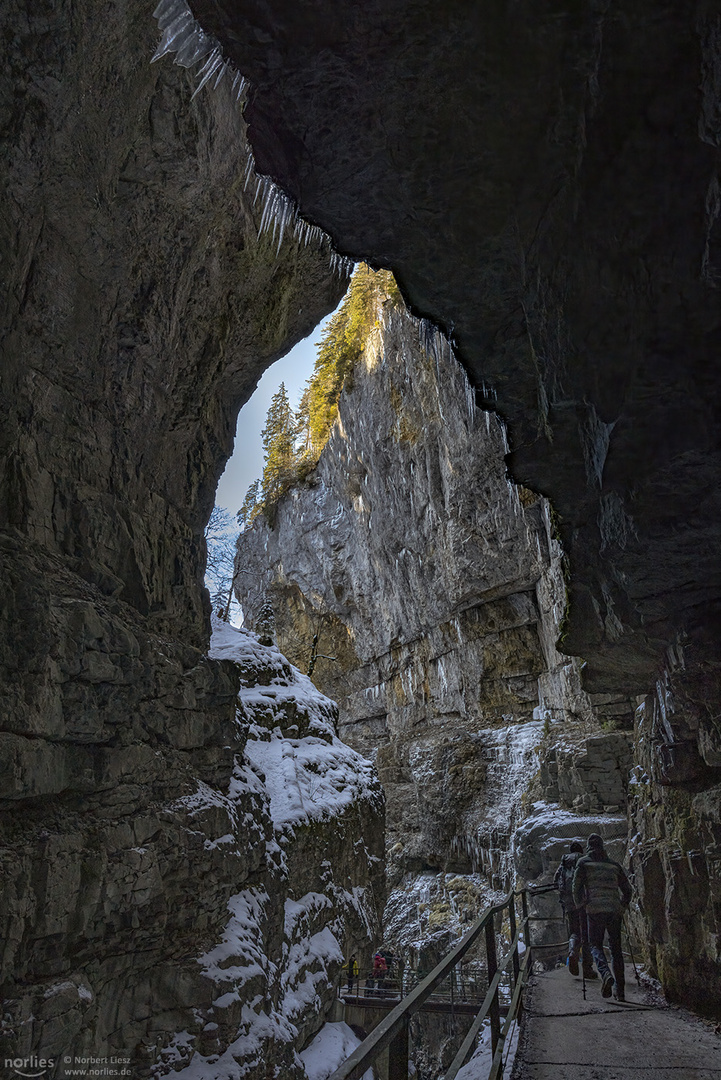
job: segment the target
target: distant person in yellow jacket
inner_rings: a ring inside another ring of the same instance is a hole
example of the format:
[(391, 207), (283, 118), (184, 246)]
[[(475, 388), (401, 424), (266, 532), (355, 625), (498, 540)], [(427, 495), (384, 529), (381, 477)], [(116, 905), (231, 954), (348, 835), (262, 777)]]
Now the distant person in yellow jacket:
[(350, 958), (347, 965), (343, 965), (348, 968), (348, 981), (347, 986), (348, 992), (353, 993), (354, 982), (357, 990), (358, 984), (359, 968), (355, 954), (353, 954)]
[[(573, 880), (573, 898), (576, 905), (585, 907), (591, 951), (602, 979), (602, 997), (609, 998), (613, 989), (615, 999), (625, 1002), (625, 976), (621, 942), (621, 931), (623, 916), (631, 900), (632, 890), (626, 874), (622, 866), (607, 856), (601, 835), (593, 833), (587, 839), (587, 854), (578, 861)], [(606, 932), (608, 933), (613, 969), (611, 976), (603, 945)]]

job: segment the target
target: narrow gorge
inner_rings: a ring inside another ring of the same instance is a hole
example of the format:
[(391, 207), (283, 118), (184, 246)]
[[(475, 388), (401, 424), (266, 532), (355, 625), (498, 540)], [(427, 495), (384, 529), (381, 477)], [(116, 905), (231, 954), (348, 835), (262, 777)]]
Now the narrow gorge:
[[(513, 884), (547, 882), (570, 838), (599, 831), (633, 878), (632, 927), (644, 966), (670, 1002), (721, 1018), (721, 532), (719, 231), (721, 8), (718, 2), (477, 5), (319, 0), (311, 13), (287, 1), (174, 0), (36, 4), (11, 0), (2, 8), (2, 420), (0, 450), (0, 1064), (7, 1074), (65, 1078), (75, 1063), (142, 1080), (320, 1080), (317, 1061), (349, 955), (368, 961), (380, 944), (426, 971), (488, 901)], [(206, 526), (239, 415), (263, 372), (337, 307), (360, 260), (394, 274), (396, 288), (377, 295), (360, 356), (346, 375), (336, 418), (318, 461), (242, 533), (236, 562), (242, 629), (215, 617), (204, 584)], [(420, 1080), (441, 1076), (451, 1044), (442, 1030), (418, 1036)], [(538, 899), (539, 933), (553, 941), (556, 901)], [(359, 1037), (333, 1024), (337, 1064)]]
[[(370, 334), (341, 394), (337, 418), (315, 469), (255, 518), (238, 540), (236, 591), (250, 626), (273, 611), (278, 646), (299, 668), (313, 663), (314, 682), (339, 704), (340, 737), (375, 762), (386, 797), (386, 874), (389, 890), (382, 943), (410, 969), (428, 969), (457, 940), (476, 913), (518, 884), (548, 884), (571, 838), (602, 832), (616, 858), (625, 855), (635, 702), (622, 693), (589, 695), (582, 688), (582, 664), (557, 650), (567, 603), (564, 559), (548, 501), (507, 479), (505, 429), (495, 414), (481, 408), (444, 335), (408, 313), (378, 282)], [(533, 909), (551, 921), (537, 930), (537, 941), (558, 939), (558, 900), (544, 898)], [(458, 1048), (459, 1036), (435, 1047), (437, 1067), (419, 1074), (433, 1078)]]

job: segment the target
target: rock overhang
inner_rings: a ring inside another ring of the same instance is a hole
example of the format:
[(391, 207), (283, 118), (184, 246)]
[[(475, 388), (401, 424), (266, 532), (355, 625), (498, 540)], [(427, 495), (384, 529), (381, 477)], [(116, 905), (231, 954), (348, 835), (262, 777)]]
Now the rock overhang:
[(712, 88), (721, 63), (714, 42), (714, 15), (642, 4), (536, 5), (393, 3), (317, 3), (310, 14), (285, 0), (240, 6), (229, 0), (193, 0), (192, 11), (254, 87), (245, 113), (259, 172), (270, 174), (297, 202), (303, 214), (330, 233), (340, 251), (391, 268), (412, 308), (451, 332), (473, 383), (509, 422), (512, 475), (552, 498), (571, 565), (570, 607), (563, 647), (588, 659), (587, 676), (594, 689), (643, 687), (679, 630), (697, 638), (721, 592), (714, 552), (718, 552), (718, 349), (721, 315), (717, 299), (717, 180), (719, 133)]

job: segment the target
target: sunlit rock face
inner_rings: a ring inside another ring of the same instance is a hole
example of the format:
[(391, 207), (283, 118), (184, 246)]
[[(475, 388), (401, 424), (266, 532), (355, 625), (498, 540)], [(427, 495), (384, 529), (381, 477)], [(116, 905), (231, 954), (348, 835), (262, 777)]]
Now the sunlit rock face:
[[(197, 959), (216, 946), (229, 918), (228, 903), (245, 880), (264, 873), (273, 824), (257, 791), (249, 790), (229, 809), (236, 761), (242, 756), (244, 736), (235, 719), (238, 672), (232, 664), (208, 660), (209, 612), (202, 585), (204, 528), (216, 482), (231, 448), (237, 410), (263, 371), (336, 304), (345, 283), (329, 269), (327, 245), (304, 248), (287, 238), (278, 254), (270, 236), (257, 237), (261, 211), (243, 189), (244, 124), (226, 85), (192, 99), (193, 81), (181, 69), (149, 64), (158, 34), (146, 5), (135, 3), (101, 11), (60, 3), (49, 8), (10, 2), (0, 14), (5, 51), (0, 106), (6, 138), (1, 153), (7, 191), (0, 220), (3, 283), (2, 438), (0, 445), (0, 776), (3, 1044), (22, 1055), (57, 1056), (67, 1047), (81, 1053), (131, 1053), (139, 1077), (159, 1052), (213, 998)], [(187, 800), (206, 787), (219, 799), (207, 812)]]
[[(528, 779), (540, 768), (536, 754), (546, 716), (594, 724), (597, 710), (581, 688), (577, 664), (555, 650), (565, 599), (561, 549), (553, 536), (546, 502), (508, 482), (504, 461), (504, 431), (494, 415), (477, 407), (462, 371), (439, 335), (427, 343), (416, 320), (387, 304), (341, 399), (338, 420), (314, 473), (279, 502), (270, 525), (262, 514), (238, 540), (238, 596), (252, 626), (268, 597), (276, 613), (280, 644), (299, 666), (308, 664), (315, 631), (321, 656), (313, 673), (319, 686), (339, 702), (341, 732), (352, 745), (374, 754), (388, 798), (388, 837), (391, 883), (408, 871), (483, 871), (498, 889), (514, 877), (508, 861), (509, 840)], [(602, 706), (630, 719), (633, 707), (620, 696)]]

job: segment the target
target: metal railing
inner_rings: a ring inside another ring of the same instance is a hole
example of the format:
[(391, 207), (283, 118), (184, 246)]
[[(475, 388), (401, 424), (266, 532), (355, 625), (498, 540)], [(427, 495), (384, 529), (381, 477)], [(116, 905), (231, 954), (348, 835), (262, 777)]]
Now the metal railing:
[[(497, 1080), (502, 1075), (503, 1049), (511, 1025), (519, 1011), (529, 971), (528, 913), (526, 889), (515, 893), (512, 889), (501, 904), (487, 908), (462, 940), (403, 1000), (399, 1002), (328, 1080), (358, 1080), (388, 1047), (388, 1080), (407, 1080), (409, 1053), (408, 1039), (409, 1021), (484, 932), (485, 937), (488, 983), (488, 990), (479, 1012), (444, 1079), (452, 1080), (472, 1054), (476, 1039), (485, 1020), (490, 1022), (493, 1060), (488, 1080)], [(508, 911), (511, 945), (505, 957), (498, 963), (494, 923), (495, 915)], [(499, 988), (504, 975), (509, 977), (511, 992), (511, 1002), (502, 1030)], [(522, 919), (517, 926), (516, 897), (521, 897)], [(526, 944), (521, 957), (520, 944)]]
[[(354, 979), (352, 984), (339, 985), (338, 990), (338, 997), (345, 1002), (357, 1005), (399, 1001), (406, 996), (428, 976), (429, 970), (418, 970), (404, 966), (399, 972), (393, 971), (382, 979), (374, 978), (371, 973)], [(477, 977), (464, 972), (463, 967), (459, 964), (434, 990), (430, 1000), (438, 1002), (453, 1002), (480, 1005), (486, 991), (485, 983), (482, 987)]]

